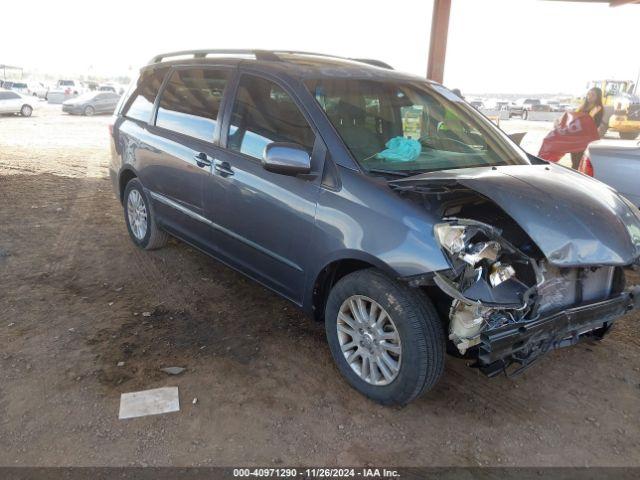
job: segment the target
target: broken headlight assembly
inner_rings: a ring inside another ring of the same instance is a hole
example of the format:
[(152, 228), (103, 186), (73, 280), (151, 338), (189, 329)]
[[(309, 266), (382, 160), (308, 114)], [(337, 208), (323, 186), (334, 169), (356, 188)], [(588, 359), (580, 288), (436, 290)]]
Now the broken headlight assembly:
[(434, 235), (448, 258), (452, 267), (449, 271), (436, 273), (434, 281), (445, 293), (454, 299), (449, 313), (450, 323), (450, 338), (462, 353), (479, 342), (479, 333), (487, 328), (496, 328), (521, 318), (528, 306), (531, 288), (518, 278), (518, 271), (532, 271), (529, 265), (529, 258), (504, 238), (501, 230), (478, 221), (462, 219), (446, 219), (444, 223), (439, 223), (434, 226)]

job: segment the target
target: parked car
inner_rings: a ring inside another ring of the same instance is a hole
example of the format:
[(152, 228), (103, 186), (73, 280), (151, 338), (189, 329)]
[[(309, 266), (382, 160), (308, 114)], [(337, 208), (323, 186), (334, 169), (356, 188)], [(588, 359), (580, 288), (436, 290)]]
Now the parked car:
[(553, 111), (550, 105), (544, 104), (535, 104), (530, 107), (529, 111), (538, 112), (551, 112)]
[(526, 120), (528, 116), (528, 112), (532, 110), (533, 106), (540, 105), (541, 103), (540, 99), (530, 98), (521, 99), (516, 102), (511, 104), (510, 109), (509, 117), (516, 116), (520, 116), (521, 118)]
[(640, 262), (640, 211), (605, 185), (574, 171), (529, 156), (494, 125), (448, 89), (418, 77), (360, 62), (314, 54), (271, 51), (234, 51), (214, 50), (158, 55), (148, 64), (118, 106), (110, 127), (112, 156), (109, 170), (132, 243), (147, 251), (164, 246), (170, 234), (233, 267), (324, 321), (329, 348), (340, 371), (356, 390), (383, 404), (405, 404), (434, 386), (444, 371), (445, 349), (473, 359), (482, 372), (492, 376), (512, 368), (525, 368), (549, 350), (606, 334), (617, 318), (638, 305), (639, 288), (625, 287), (624, 269)]
[(49, 88), (47, 85), (42, 82), (37, 81), (33, 81), (28, 83), (28, 94), (41, 99), (46, 99)]
[(550, 100), (546, 102), (546, 104), (550, 110), (547, 111), (556, 112), (562, 112), (566, 111), (566, 104), (563, 104), (558, 101), (554, 100)]
[(82, 88), (83, 86), (84, 91), (94, 91), (98, 89), (99, 85), (97, 82), (93, 81), (87, 81), (85, 82), (81, 82)]
[(118, 93), (116, 87), (110, 84), (102, 84), (98, 86), (98, 89), (99, 91), (108, 92)]
[(79, 114), (87, 116), (91, 116), (95, 114), (107, 113), (112, 114), (121, 96), (112, 92), (98, 91), (94, 91), (79, 96), (63, 102), (61, 111), (72, 114)]
[(71, 98), (76, 97), (82, 93), (84, 93), (84, 87), (78, 82), (71, 80), (61, 79), (63, 80), (58, 80), (55, 87), (49, 90), (47, 97), (48, 103), (62, 103)]
[(33, 98), (21, 94), (17, 92), (4, 89), (0, 89), (0, 114), (14, 114), (18, 113), (25, 117), (30, 117), (35, 107), (34, 108)]
[(6, 88), (21, 94), (29, 94), (29, 89), (27, 83), (23, 82), (10, 82), (10, 85)]
[(635, 140), (599, 140), (589, 145), (579, 165), (579, 171), (595, 178), (612, 187), (636, 206), (640, 207), (640, 142)]
[(83, 88), (80, 83), (73, 80), (62, 79), (57, 81), (56, 85), (56, 89), (65, 91), (70, 94), (74, 94), (78, 95), (78, 94), (82, 93)]

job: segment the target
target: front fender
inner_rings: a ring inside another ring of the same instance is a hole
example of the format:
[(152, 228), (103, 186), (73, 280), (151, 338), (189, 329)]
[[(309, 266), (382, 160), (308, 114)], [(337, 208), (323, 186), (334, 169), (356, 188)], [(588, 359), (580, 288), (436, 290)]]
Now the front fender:
[(339, 192), (323, 190), (318, 198), (314, 230), (307, 267), (305, 305), (309, 305), (316, 279), (327, 266), (339, 260), (357, 260), (374, 266), (393, 278), (410, 277), (447, 269), (451, 267), (434, 236), (433, 225), (442, 220), (421, 206), (394, 193), (387, 185), (342, 168), (340, 173), (343, 187)]

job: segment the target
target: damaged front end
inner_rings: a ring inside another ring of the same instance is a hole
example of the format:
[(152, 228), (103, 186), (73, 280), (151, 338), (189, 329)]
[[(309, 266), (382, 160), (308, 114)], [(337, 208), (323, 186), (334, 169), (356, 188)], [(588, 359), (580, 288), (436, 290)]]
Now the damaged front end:
[(616, 318), (630, 310), (640, 296), (640, 291), (624, 291), (624, 273), (621, 267), (603, 266), (560, 268), (551, 265), (546, 259), (526, 254), (504, 237), (500, 229), (474, 219), (447, 218), (434, 226), (434, 234), (451, 263), (451, 270), (434, 273), (434, 283), (453, 300), (449, 310), (449, 339), (462, 355), (472, 348), (477, 349), (478, 366), (489, 375), (497, 374), (515, 362), (526, 368), (541, 355), (553, 349), (577, 343), (585, 334), (600, 337), (607, 332)]
[(555, 165), (543, 164), (464, 168), (429, 172), (390, 183), (398, 194), (418, 204), (434, 218), (433, 234), (451, 268), (431, 274), (425, 286), (435, 283), (439, 288), (435, 295), (447, 294), (436, 302), (440, 313), (448, 319), (449, 338), (459, 353), (477, 357), (479, 367), (490, 376), (504, 370), (514, 362), (526, 367), (549, 350), (574, 343), (586, 336), (602, 337), (616, 319), (639, 304), (640, 288), (625, 289), (625, 269), (640, 263), (640, 211), (608, 187), (585, 176)]

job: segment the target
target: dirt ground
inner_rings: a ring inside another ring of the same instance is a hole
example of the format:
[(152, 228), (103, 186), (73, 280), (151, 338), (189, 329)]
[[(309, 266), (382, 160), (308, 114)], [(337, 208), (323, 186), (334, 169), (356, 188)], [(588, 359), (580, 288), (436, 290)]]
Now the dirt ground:
[[(361, 397), (341, 379), (330, 357), (322, 327), (267, 290), (176, 240), (160, 251), (140, 251), (129, 241), (121, 210), (107, 178), (108, 117), (85, 118), (61, 115), (59, 106), (43, 106), (32, 118), (0, 117), (0, 465), (84, 466), (171, 465), (363, 465), (416, 466), (436, 465), (603, 466), (640, 466), (640, 330), (638, 313), (620, 319), (611, 335), (598, 344), (583, 344), (551, 353), (518, 379), (488, 379), (459, 359), (447, 358), (445, 376), (433, 391), (405, 408), (384, 408)], [(121, 421), (117, 419), (121, 393), (165, 386), (179, 386), (181, 409), (178, 413)], [(180, 365), (188, 370), (179, 376), (167, 376), (159, 368)], [(521, 124), (506, 124), (504, 128), (518, 129)]]

